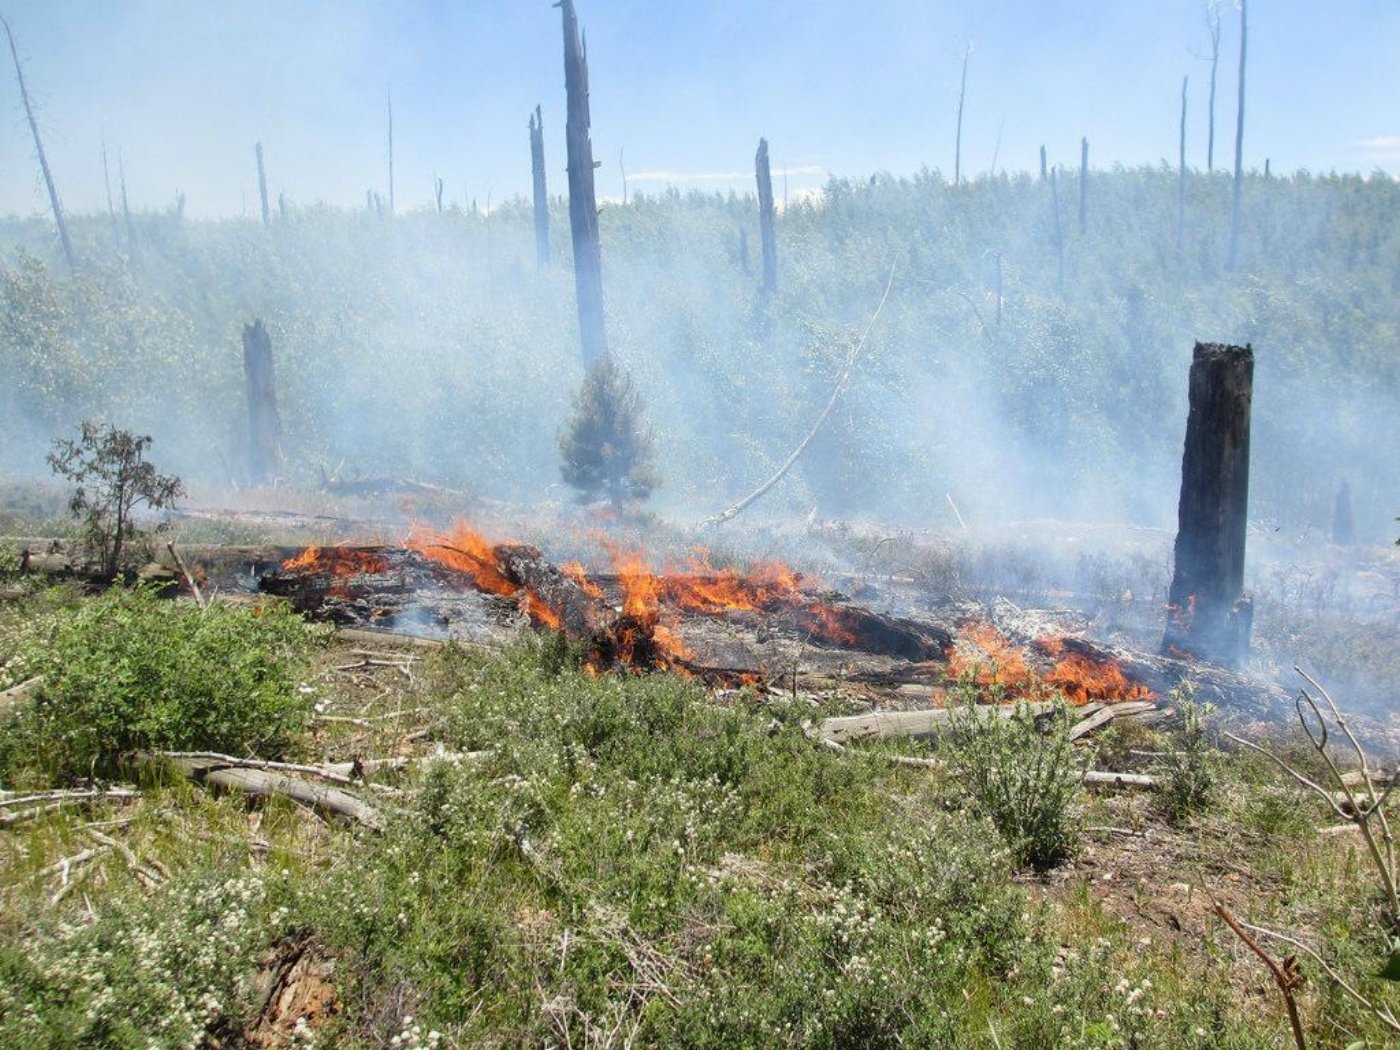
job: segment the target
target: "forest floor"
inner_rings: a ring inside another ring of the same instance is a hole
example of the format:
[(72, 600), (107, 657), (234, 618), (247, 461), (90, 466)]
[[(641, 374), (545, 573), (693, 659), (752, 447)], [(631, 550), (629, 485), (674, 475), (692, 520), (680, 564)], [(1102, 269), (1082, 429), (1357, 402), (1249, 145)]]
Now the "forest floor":
[[(564, 645), (528, 634), (502, 651), (313, 630), (294, 641), (268, 630), (261, 601), (232, 602), (209, 630), (181, 633), (200, 613), (188, 599), (146, 605), (9, 575), (0, 585), (0, 692), (44, 670), (43, 688), (9, 703), (0, 737), (0, 1044), (20, 1046), (292, 1047), (642, 1046), (1275, 1047), (1294, 1045), (1282, 999), (1265, 967), (1216, 915), (1215, 907), (1306, 944), (1375, 1004), (1400, 1011), (1396, 986), (1378, 977), (1392, 946), (1379, 918), (1380, 889), (1361, 835), (1259, 754), (1197, 743), (1184, 726), (1116, 723), (1073, 748), (1070, 763), (1157, 776), (1156, 791), (1073, 790), (1058, 809), (1041, 771), (1059, 737), (966, 734), (939, 747), (895, 741), (827, 751), (803, 732), (814, 720), (859, 709), (849, 697), (710, 690), (669, 676), (589, 676)], [(805, 528), (801, 548), (821, 570), (897, 575), (976, 598), (1009, 592), (1026, 606), (1063, 604), (1066, 591), (1093, 598), (1105, 636), (1150, 638), (1161, 536), (1144, 537), (1141, 551), (1037, 562), (1029, 544), (954, 541), (862, 528)], [(1390, 585), (1398, 570), (1389, 550), (1324, 553), (1277, 585), (1276, 611), (1260, 610), (1263, 668), (1347, 652), (1371, 699), (1398, 682), (1394, 621), (1365, 595)], [(151, 698), (208, 696), (202, 709), (227, 716), (196, 740), (176, 732), (142, 741), (150, 751), (220, 750), (311, 767), (360, 762), (345, 779), (310, 781), (348, 792), (374, 811), (378, 828), (320, 815), (285, 798), (214, 792), (165, 767), (136, 766), (87, 739), (62, 706), (168, 730)], [(1396, 1035), (1304, 954), (1298, 999), (1307, 1047), (1393, 1046)], [(180, 522), (179, 542), (304, 543), (346, 538), (346, 522), (373, 519), (363, 506), (289, 506), (290, 523), (214, 515)], [(237, 723), (237, 689), (220, 690), (213, 667), (233, 682), (283, 682), (269, 709), (291, 727), (276, 746), (253, 735), (207, 747)], [(994, 766), (1037, 820), (1012, 835), (968, 768)], [(1310, 776), (1324, 775), (1302, 737), (1282, 731), (1269, 743)], [(793, 549), (788, 532), (753, 530), (735, 557)], [(28, 505), (1, 532), (51, 536), (59, 524)], [(1027, 836), (1063, 845), (1063, 859), (1042, 871), (1023, 857)], [(649, 526), (651, 550), (682, 549), (691, 537)], [(936, 759), (924, 769), (891, 764), (891, 753)], [(116, 789), (131, 793), (94, 799), (50, 793)], [(1294, 951), (1284, 940), (1259, 937), (1276, 958)], [(243, 679), (252, 646), (270, 661)]]

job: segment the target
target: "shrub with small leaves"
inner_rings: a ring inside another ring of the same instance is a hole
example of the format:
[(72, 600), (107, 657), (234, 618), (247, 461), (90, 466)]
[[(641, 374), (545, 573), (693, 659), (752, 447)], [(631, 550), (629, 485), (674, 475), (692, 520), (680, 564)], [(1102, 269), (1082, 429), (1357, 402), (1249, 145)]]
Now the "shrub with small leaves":
[(1208, 808), (1216, 795), (1218, 754), (1207, 736), (1207, 722), (1214, 708), (1194, 701), (1189, 683), (1185, 684), (1173, 694), (1183, 722), (1172, 748), (1164, 754), (1162, 761), (1164, 776), (1162, 794), (1168, 817), (1174, 823), (1178, 823)]

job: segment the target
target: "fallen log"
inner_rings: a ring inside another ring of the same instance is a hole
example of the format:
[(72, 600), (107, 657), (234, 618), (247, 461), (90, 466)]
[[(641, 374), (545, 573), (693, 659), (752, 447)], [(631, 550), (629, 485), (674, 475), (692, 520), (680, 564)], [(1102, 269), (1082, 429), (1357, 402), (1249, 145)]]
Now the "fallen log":
[[(937, 708), (928, 710), (881, 712), (829, 718), (808, 731), (810, 735), (842, 744), (860, 740), (907, 739), (933, 739), (960, 713), (960, 708)], [(1155, 703), (1148, 701), (1126, 701), (1097, 708), (1070, 729), (1072, 739), (1076, 739), (1120, 717), (1145, 722), (1159, 717), (1163, 712)], [(976, 708), (978, 712), (1005, 718), (1010, 717), (1018, 710), (1018, 705), (990, 705)], [(1055, 705), (1043, 701), (1019, 705), (1036, 718), (1045, 717), (1055, 711)]]
[(344, 818), (376, 831), (383, 830), (383, 821), (379, 811), (352, 795), (337, 788), (316, 785), (289, 775), (268, 770), (241, 767), (218, 760), (203, 758), (168, 758), (158, 753), (141, 753), (136, 756), (137, 765), (163, 764), (175, 768), (194, 782), (219, 790), (231, 791), (258, 797), (284, 797), (310, 808), (326, 819)]

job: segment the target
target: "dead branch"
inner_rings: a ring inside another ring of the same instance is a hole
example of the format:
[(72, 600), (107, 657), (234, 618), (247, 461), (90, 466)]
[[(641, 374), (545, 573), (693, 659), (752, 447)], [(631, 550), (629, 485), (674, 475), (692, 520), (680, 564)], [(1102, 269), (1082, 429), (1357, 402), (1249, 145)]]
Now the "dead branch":
[[(0, 827), (7, 827), (57, 811), (69, 805), (84, 805), (103, 800), (132, 800), (141, 796), (141, 792), (131, 788), (113, 788), (109, 789), (86, 789), (53, 791), (0, 799)], [(27, 808), (15, 809), (19, 805)]]
[(382, 830), (383, 822), (379, 811), (352, 795), (333, 787), (322, 787), (279, 772), (232, 766), (222, 760), (188, 758), (170, 759), (154, 753), (145, 753), (135, 756), (139, 764), (163, 762), (177, 769), (194, 782), (217, 789), (264, 797), (275, 796), (285, 797), (310, 808), (326, 818), (340, 817), (348, 819), (376, 831)]
[(173, 542), (168, 542), (166, 546), (169, 553), (188, 584), (195, 599), (201, 610), (206, 610), (208, 606), (208, 601), (202, 593), (194, 577), (177, 551)]
[(732, 519), (778, 484), (796, 462), (817, 434), (830, 414), (847, 384), (872, 328), (879, 316), (891, 290), (896, 268), (892, 266), (887, 284), (874, 312), (848, 358), (835, 384), (829, 401), (805, 437), (773, 475), (752, 492), (721, 512), (698, 523), (702, 529), (721, 524)]
[(1293, 1035), (1298, 1050), (1307, 1050), (1294, 992), (1303, 982), (1303, 976), (1298, 968), (1296, 958), (1290, 955), (1284, 958), (1281, 963), (1272, 958), (1222, 904), (1216, 902), (1214, 911), (1249, 949), (1267, 966), (1285, 1001)]

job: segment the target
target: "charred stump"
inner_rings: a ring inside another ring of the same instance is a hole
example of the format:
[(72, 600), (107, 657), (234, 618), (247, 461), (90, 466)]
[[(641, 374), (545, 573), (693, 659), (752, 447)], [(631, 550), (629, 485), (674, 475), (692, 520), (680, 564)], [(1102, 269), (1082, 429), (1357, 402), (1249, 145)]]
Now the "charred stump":
[(1254, 356), (1251, 347), (1196, 343), (1189, 379), (1189, 412), (1184, 448), (1174, 575), (1169, 594), (1169, 616), (1162, 649), (1169, 654), (1183, 654), (1234, 667), (1248, 652), (1252, 619), (1252, 601), (1243, 591), (1248, 498), (1250, 421)]
[(601, 255), (594, 177), (595, 164), (591, 145), (589, 91), (586, 42), (582, 39), (573, 0), (560, 0), (556, 5), (562, 9), (567, 110), (566, 137), (570, 219), (583, 363), (588, 366), (604, 357), (607, 351), (604, 315)]
[(768, 143), (761, 137), (755, 160), (755, 167), (758, 197), (763, 267), (761, 290), (766, 293), (776, 292), (777, 280), (776, 255), (775, 212), (772, 185)]
[(541, 107), (537, 105), (529, 123), (531, 150), (535, 239), (536, 243), (537, 267), (542, 270), (550, 266), (549, 218), (542, 115)]
[(247, 453), (249, 478), (255, 483), (266, 482), (277, 466), (282, 428), (276, 404), (271, 338), (260, 319), (243, 329), (243, 344), (248, 416), (248, 444)]

